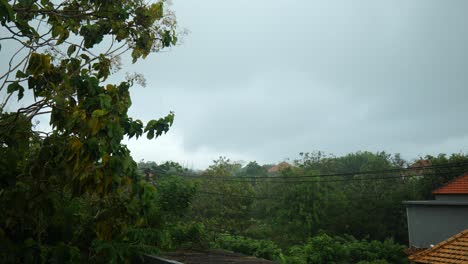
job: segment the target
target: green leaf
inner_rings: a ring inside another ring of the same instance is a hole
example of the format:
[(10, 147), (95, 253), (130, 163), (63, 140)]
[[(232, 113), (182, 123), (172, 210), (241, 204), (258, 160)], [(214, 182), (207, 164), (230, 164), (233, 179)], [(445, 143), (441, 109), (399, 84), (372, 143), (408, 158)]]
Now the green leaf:
[(18, 91), (18, 100), (22, 99), (24, 95), (24, 88), (17, 82), (19, 81), (16, 81), (12, 83), (7, 87), (7, 92), (10, 93), (14, 93), (12, 92)]
[(80, 31), (79, 34), (83, 37), (84, 43), (84, 47), (87, 48), (91, 48), (96, 44), (100, 43), (103, 40), (104, 34), (103, 34), (101, 26), (97, 24), (92, 24), (94, 25), (88, 25), (82, 26)]
[(35, 2), (32, 0), (18, 0), (18, 3), (22, 6), (29, 7)]
[(25, 78), (29, 76), (29, 75), (25, 73), (20, 70), (19, 69), (16, 73), (16, 78)]
[(75, 51), (77, 47), (76, 45), (70, 45), (68, 49), (67, 50), (67, 55), (70, 57)]
[(165, 30), (162, 35), (162, 43), (164, 47), (167, 47), (172, 46), (170, 45), (176, 42), (173, 39), (173, 37), (170, 30)]
[(144, 132), (146, 132), (150, 130), (150, 129), (154, 129), (154, 127), (157, 123), (157, 121), (156, 120), (152, 120), (148, 122), (144, 130)]
[(169, 126), (172, 126), (174, 121), (174, 112), (171, 111), (170, 114), (165, 117), (165, 121), (169, 123)]
[(112, 104), (111, 105), (112, 99), (109, 95), (105, 94), (101, 94), (99, 95), (100, 107), (105, 110), (109, 110), (111, 108)]
[(150, 140), (154, 138), (154, 131), (152, 128), (147, 134), (147, 138)]
[(111, 62), (109, 59), (102, 55), (100, 55), (99, 58), (99, 62), (93, 64), (92, 66), (94, 70), (98, 71), (97, 76), (98, 78), (102, 78), (106, 79), (110, 74)]
[(84, 54), (80, 54), (80, 57), (84, 59), (87, 64), (90, 60), (90, 57), (88, 55)]
[(61, 32), (61, 33), (56, 43), (56, 45), (60, 45), (61, 44), (67, 39), (68, 39), (69, 35), (69, 31), (65, 29)]
[(94, 118), (98, 118), (103, 116), (107, 113), (103, 110), (99, 109), (95, 110), (92, 113), (92, 117)]
[(18, 90), (18, 101), (22, 99), (24, 95), (24, 89), (22, 86), (21, 89)]
[(101, 127), (98, 119), (94, 118), (90, 118), (92, 119), (89, 119), (88, 123), (89, 127), (91, 130), (91, 134), (94, 135), (101, 129)]
[(27, 68), (27, 72), (37, 75), (42, 73), (44, 72), (48, 72), (51, 68), (51, 56), (49, 55), (44, 54), (32, 53), (30, 57), (29, 63)]
[(51, 2), (50, 4), (50, 1), (46, 0), (41, 0), (41, 5), (44, 6), (50, 6)]
[(25, 240), (24, 243), (25, 247), (31, 247), (36, 245), (37, 244), (35, 240), (31, 238), (29, 238)]
[(150, 6), (149, 11), (152, 17), (152, 22), (153, 22), (162, 18), (164, 14), (163, 13), (163, 2), (157, 2), (159, 3), (154, 3)]
[(13, 10), (7, 0), (0, 0), (0, 21), (2, 25), (3, 25), (7, 24), (4, 22), (10, 22), (14, 17), (14, 16)]

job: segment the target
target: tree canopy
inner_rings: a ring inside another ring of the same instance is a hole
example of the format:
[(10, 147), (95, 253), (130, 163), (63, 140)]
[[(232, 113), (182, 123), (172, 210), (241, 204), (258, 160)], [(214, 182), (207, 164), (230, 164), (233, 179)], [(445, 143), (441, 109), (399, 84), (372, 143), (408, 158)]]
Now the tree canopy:
[[(137, 230), (153, 228), (160, 208), (154, 186), (142, 181), (128, 149), (121, 141), (125, 138), (145, 136), (149, 139), (156, 138), (167, 132), (174, 120), (174, 113), (146, 122), (127, 116), (131, 101), (129, 90), (135, 83), (143, 81), (140, 75), (134, 74), (119, 83), (108, 83), (109, 76), (121, 67), (120, 56), (129, 53), (134, 63), (177, 42), (176, 20), (166, 1), (151, 3), (138, 0), (105, 1), (81, 0), (52, 1), (46, 0), (0, 0), (1, 48), (2, 63), (7, 69), (0, 74), (0, 91), (3, 97), (0, 107), (0, 249), (0, 257), (7, 262), (19, 263), (54, 262), (59, 263), (88, 261), (102, 263), (129, 261), (136, 254), (157, 249), (158, 239), (148, 244)], [(33, 122), (40, 115), (48, 116), (50, 128), (41, 132)], [(12, 53), (6, 52), (6, 47), (17, 49)]]
[[(0, 73), (0, 237), (0, 259), (6, 263), (135, 263), (145, 254), (185, 247), (220, 247), (288, 263), (407, 263), (400, 244), (406, 243), (407, 232), (403, 200), (431, 198), (431, 191), (466, 170), (468, 157), (463, 154), (428, 156), (422, 160), (435, 166), (427, 170), (408, 172), (409, 163), (399, 156), (381, 152), (358, 152), (339, 157), (322, 153), (303, 153), (291, 165), (280, 167), (272, 176), (267, 169), (271, 166), (250, 162), (245, 167), (222, 156), (201, 173), (192, 172), (175, 162), (141, 162), (138, 167), (122, 139), (146, 136), (149, 140), (158, 138), (169, 130), (174, 121), (174, 113), (145, 122), (127, 115), (131, 104), (130, 89), (136, 84), (145, 84), (141, 75), (131, 74), (119, 83), (109, 83), (110, 76), (123, 67), (121, 57), (128, 53), (133, 63), (177, 43), (176, 18), (165, 0), (150, 3), (140, 0), (67, 0), (59, 2), (48, 0), (0, 0), (0, 53), (5, 71)], [(35, 121), (40, 115), (48, 120), (48, 129), (39, 129)], [(459, 162), (459, 166), (447, 166)]]

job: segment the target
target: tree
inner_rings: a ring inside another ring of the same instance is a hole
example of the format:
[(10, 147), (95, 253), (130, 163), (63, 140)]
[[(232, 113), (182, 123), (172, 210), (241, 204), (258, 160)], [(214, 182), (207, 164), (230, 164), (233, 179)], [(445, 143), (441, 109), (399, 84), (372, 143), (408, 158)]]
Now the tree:
[(165, 177), (172, 176), (185, 176), (189, 174), (194, 173), (188, 169), (183, 167), (179, 162), (167, 161), (159, 165), (154, 162), (139, 162), (138, 167), (139, 171), (143, 173), (148, 179), (152, 181), (161, 179)]
[(243, 168), (240, 176), (245, 176), (254, 177), (263, 176), (263, 177), (267, 175), (267, 170), (263, 167), (259, 165), (256, 161), (251, 161), (253, 162), (250, 162)]
[(194, 218), (215, 229), (219, 232), (228, 231), (235, 233), (242, 232), (248, 225), (250, 210), (253, 203), (253, 189), (248, 182), (236, 182), (237, 177), (242, 165), (224, 157), (220, 157), (219, 159), (214, 161), (202, 175), (206, 180), (201, 181), (199, 185), (200, 193), (193, 201), (192, 210), (194, 213)]
[[(0, 257), (8, 262), (58, 261), (82, 262), (86, 259), (96, 262), (105, 262), (128, 258), (131, 246), (117, 249), (117, 245), (140, 245), (142, 241), (134, 241), (128, 233), (133, 227), (146, 227), (152, 206), (154, 187), (140, 181), (130, 151), (120, 141), (125, 137), (140, 137), (145, 133), (148, 139), (156, 138), (167, 132), (174, 119), (173, 113), (144, 125), (142, 121), (133, 119), (127, 115), (131, 102), (129, 91), (133, 84), (142, 81), (140, 75), (130, 75), (126, 80), (116, 84), (105, 83), (111, 73), (120, 67), (120, 56), (129, 51), (134, 62), (162, 49), (176, 44), (177, 40), (175, 16), (162, 0), (152, 4), (137, 0), (99, 1), (85, 0), (67, 0), (60, 2), (45, 0), (0, 0), (0, 24), (5, 32), (0, 39), (0, 44), (15, 43), (19, 47), (7, 63), (7, 71), (0, 74), (0, 91), (7, 94), (0, 106), (0, 165), (2, 169), (0, 180), (0, 247), (9, 249), (0, 253)], [(49, 115), (51, 132), (39, 131), (32, 124), (32, 120), (39, 115)], [(33, 103), (10, 112), (5, 111), (15, 94), (22, 104), (28, 103), (24, 94), (32, 96)], [(73, 223), (78, 230), (70, 230)]]
[[(468, 160), (468, 154), (458, 153), (454, 153), (449, 156), (445, 154), (441, 153), (435, 157), (430, 155), (425, 156), (423, 160), (432, 166), (436, 167), (431, 169), (426, 169), (422, 171), (422, 175), (426, 176), (421, 181), (420, 185), (422, 185), (419, 189), (422, 193), (423, 199), (433, 199), (432, 191), (433, 191), (454, 179), (455, 178), (467, 172), (468, 166), (467, 162)], [(446, 166), (452, 164), (455, 166)]]

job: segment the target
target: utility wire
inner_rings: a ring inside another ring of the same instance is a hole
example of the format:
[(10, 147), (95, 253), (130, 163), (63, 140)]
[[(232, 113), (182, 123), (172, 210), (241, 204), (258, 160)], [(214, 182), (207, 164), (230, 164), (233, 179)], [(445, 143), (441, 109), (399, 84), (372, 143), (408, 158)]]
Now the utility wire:
[[(293, 183), (297, 184), (304, 183), (318, 183), (339, 182), (343, 182), (360, 181), (364, 181), (383, 180), (402, 179), (410, 177), (421, 177), (419, 176), (389, 176), (387, 177), (376, 177), (358, 178), (340, 179), (328, 180), (330, 179), (324, 180), (297, 180), (289, 181), (285, 180), (281, 181), (271, 180), (273, 181), (263, 181), (261, 182), (272, 183), (277, 183), (286, 184)], [(250, 183), (254, 183), (253, 181), (241, 180), (218, 180), (224, 182)]]
[[(339, 173), (322, 174), (312, 175), (304, 175), (282, 176), (238, 176), (238, 178), (247, 179), (261, 179), (284, 178), (315, 178), (330, 177), (347, 176), (351, 176), (373, 174), (377, 174), (401, 172), (410, 171), (427, 170), (431, 169), (448, 168), (455, 167), (468, 166), (468, 162), (458, 162), (454, 163), (450, 163), (437, 165), (423, 166), (418, 166), (405, 168), (401, 168), (381, 170), (363, 171), (359, 171)], [(222, 177), (210, 176), (206, 176), (198, 175), (196, 176), (187, 176), (184, 178), (220, 178)]]
[[(279, 198), (276, 196), (269, 196), (241, 195), (224, 193), (209, 191), (207, 191), (200, 190), (196, 192), (205, 195), (212, 195), (232, 197), (242, 198), (246, 198), (260, 200), (283, 200), (283, 198)], [(351, 197), (348, 199), (353, 200), (364, 198), (361, 200), (368, 200), (374, 198), (382, 198), (382, 195), (375, 195), (368, 196), (370, 195), (365, 195), (365, 197), (361, 196), (357, 198), (355, 197)], [(444, 176), (447, 175), (452, 174), (452, 172), (448, 172), (444, 173), (439, 173), (435, 175), (438, 175)], [(330, 199), (324, 198), (320, 200), (329, 201), (333, 201), (334, 199)], [(337, 201), (342, 201), (346, 199), (335, 199), (336, 202)], [(315, 183), (317, 182), (311, 181), (307, 181), (307, 183)], [(376, 180), (378, 180), (385, 179), (389, 179), (387, 178), (380, 178)], [(290, 183), (297, 183), (297, 181), (293, 181), (291, 182), (287, 182)], [(407, 182), (400, 182), (397, 184), (405, 183)], [(423, 177), (426, 176), (431, 176), (429, 175), (423, 175)], [(334, 182), (332, 181), (324, 181), (327, 182)], [(397, 177), (392, 177), (395, 178), (399, 178)], [(387, 193), (384, 195), (388, 195)], [(303, 182), (298, 182), (301, 183)]]
[[(338, 179), (323, 179), (316, 177), (312, 177), (320, 180), (302, 180), (302, 178), (313, 178), (300, 176), (292, 177), (280, 177), (262, 178), (262, 180), (256, 181), (255, 178), (250, 178), (244, 179), (244, 177), (208, 177), (204, 176), (196, 179), (198, 179), (215, 182), (223, 182), (252, 183), (281, 183), (285, 184), (296, 183), (315, 183), (338, 182), (367, 181), (378, 180), (385, 180), (400, 179), (421, 177), (436, 176), (442, 176), (456, 174), (460, 174), (466, 172), (466, 168), (460, 168), (456, 172), (452, 171), (446, 172), (437, 172), (439, 173), (431, 172), (427, 172), (420, 175), (406, 175), (402, 174), (394, 176), (377, 176), (373, 175), (369, 177), (353, 177)], [(443, 167), (438, 167), (439, 169), (443, 169)], [(291, 179), (300, 179), (298, 180), (289, 180)], [(453, 169), (453, 167), (445, 167)], [(334, 176), (336, 177), (342, 177), (341, 176)], [(188, 179), (186, 176), (184, 179)]]
[[(284, 201), (284, 197), (272, 196), (259, 196), (251, 195), (253, 196), (245, 195), (227, 194), (223, 193), (206, 191), (198, 191), (196, 192), (203, 195), (214, 196), (233, 197), (237, 198), (241, 198), (257, 200), (265, 200), (280, 201)], [(368, 201), (374, 199), (378, 199), (382, 198), (382, 195), (365, 195), (367, 196), (353, 197), (346, 197), (349, 199), (329, 199), (325, 198), (315, 199), (315, 201), (324, 202), (330, 202), (351, 201)]]

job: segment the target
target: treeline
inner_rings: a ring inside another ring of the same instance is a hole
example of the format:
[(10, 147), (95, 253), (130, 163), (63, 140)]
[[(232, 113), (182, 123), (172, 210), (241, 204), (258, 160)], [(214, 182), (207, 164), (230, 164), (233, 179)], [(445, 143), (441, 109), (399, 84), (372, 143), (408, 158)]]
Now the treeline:
[[(226, 235), (233, 240), (239, 239), (243, 245), (247, 238), (253, 241), (269, 241), (274, 244), (266, 243), (264, 247), (271, 249), (273, 245), (281, 249), (282, 263), (325, 263), (312, 260), (322, 256), (311, 257), (307, 245), (318, 239), (327, 239), (333, 241), (333, 245), (347, 248), (368, 243), (383, 243), (393, 249), (399, 248), (400, 258), (406, 262), (401, 245), (407, 245), (407, 236), (406, 214), (402, 201), (411, 200), (431, 199), (433, 190), (468, 170), (468, 156), (463, 154), (427, 156), (417, 161), (410, 162), (402, 159), (399, 155), (391, 155), (384, 152), (373, 153), (367, 152), (358, 152), (339, 157), (317, 153), (301, 153), (299, 158), (291, 163), (271, 169), (273, 165), (261, 165), (255, 162), (250, 162), (244, 166), (225, 158), (217, 159), (206, 171), (196, 172), (185, 169), (177, 163), (171, 162), (158, 165), (151, 162), (143, 162), (139, 164), (140, 172), (155, 184), (157, 189), (169, 179), (182, 186), (189, 185), (196, 189), (186, 211), (180, 215), (182, 219), (194, 221), (202, 225), (206, 232), (206, 240), (213, 245), (218, 245)], [(400, 263), (382, 256), (378, 253), (368, 253), (376, 258), (364, 257), (354, 262), (386, 260), (390, 263)], [(277, 260), (281, 259), (277, 253), (271, 253), (269, 257)], [(221, 247), (234, 249), (225, 243), (221, 243)], [(340, 251), (334, 251), (337, 259)], [(348, 253), (342, 253), (345, 260)], [(247, 249), (243, 253), (252, 253)], [(173, 199), (178, 199), (175, 192)], [(295, 256), (297, 261), (291, 262)]]

